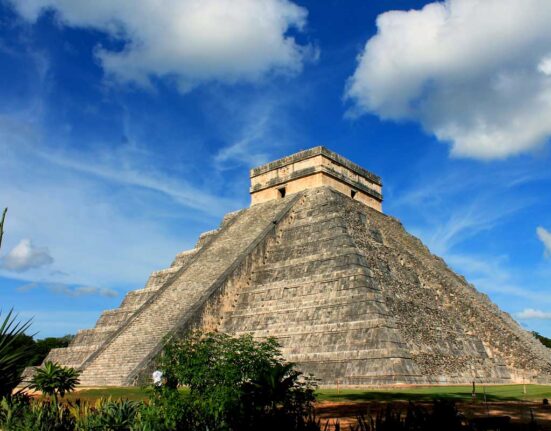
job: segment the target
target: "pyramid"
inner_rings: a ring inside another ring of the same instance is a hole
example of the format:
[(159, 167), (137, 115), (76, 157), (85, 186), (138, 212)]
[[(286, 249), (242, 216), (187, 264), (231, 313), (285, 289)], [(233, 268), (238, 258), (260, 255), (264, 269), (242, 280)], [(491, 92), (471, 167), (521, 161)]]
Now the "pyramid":
[(484, 383), (551, 382), (551, 352), (463, 278), (452, 271), (443, 260), (435, 256), (416, 238), (406, 232), (398, 220), (382, 213), (382, 184), (380, 178), (324, 147), (315, 147), (251, 170), (251, 207), (225, 215), (218, 229), (202, 234), (194, 249), (178, 254), (170, 267), (153, 273), (144, 288), (129, 292), (118, 309), (103, 311), (94, 329), (80, 330), (68, 348), (52, 349), (47, 359), (80, 369), (82, 386), (128, 386), (147, 382), (167, 335), (180, 334), (192, 329), (223, 332), (234, 335), (251, 334), (256, 338), (275, 337), (279, 340), (284, 356), (305, 372), (314, 374), (323, 385), (367, 385)]

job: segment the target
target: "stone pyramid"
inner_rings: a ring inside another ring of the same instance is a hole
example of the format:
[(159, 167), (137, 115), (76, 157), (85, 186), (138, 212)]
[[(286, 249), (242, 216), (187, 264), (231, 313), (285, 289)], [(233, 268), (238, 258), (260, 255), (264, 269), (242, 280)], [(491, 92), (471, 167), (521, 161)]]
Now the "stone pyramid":
[(462, 383), (551, 382), (551, 352), (463, 278), (457, 275), (416, 238), (406, 232), (398, 220), (382, 213), (382, 186), (380, 178), (323, 147), (316, 147), (251, 170), (251, 207), (226, 215), (218, 229), (202, 234), (194, 249), (178, 254), (170, 267), (153, 273), (144, 288), (128, 293), (119, 308), (103, 312), (93, 329), (79, 331), (69, 347), (52, 351), (47, 359), (80, 369), (82, 386), (127, 386), (147, 381), (166, 336), (195, 328), (238, 334), (252, 333), (256, 337), (277, 336), (286, 358), (320, 379), (322, 385), (364, 385)]

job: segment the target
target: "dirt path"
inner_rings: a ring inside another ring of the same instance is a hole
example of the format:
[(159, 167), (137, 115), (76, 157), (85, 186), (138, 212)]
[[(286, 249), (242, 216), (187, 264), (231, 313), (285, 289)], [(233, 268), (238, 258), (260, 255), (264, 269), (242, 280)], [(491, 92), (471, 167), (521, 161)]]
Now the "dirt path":
[[(456, 404), (459, 411), (469, 419), (487, 416), (488, 412), (492, 416), (510, 416), (513, 429), (520, 429), (521, 425), (529, 423), (531, 419), (531, 412), (532, 412), (540, 430), (551, 431), (551, 409), (549, 406), (545, 407), (540, 403), (530, 402), (513, 402), (494, 402), (486, 404), (479, 402), (474, 404), (469, 402), (459, 402)], [(337, 402), (323, 401), (316, 404), (316, 410), (323, 423), (328, 419), (332, 422), (337, 418), (346, 431), (348, 426), (356, 423), (356, 417), (360, 415), (366, 416), (369, 414), (374, 415), (382, 409), (386, 408), (387, 402)], [(391, 403), (405, 414), (407, 408), (408, 402), (402, 401), (396, 401)], [(416, 405), (420, 405), (428, 409), (432, 408), (432, 403), (428, 402), (417, 402)]]

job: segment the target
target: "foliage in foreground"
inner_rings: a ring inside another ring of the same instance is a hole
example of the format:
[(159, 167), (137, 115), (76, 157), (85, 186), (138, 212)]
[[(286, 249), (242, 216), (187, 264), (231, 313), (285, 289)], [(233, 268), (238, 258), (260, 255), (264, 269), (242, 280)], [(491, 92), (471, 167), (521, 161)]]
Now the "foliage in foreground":
[(68, 393), (73, 392), (79, 382), (79, 372), (72, 368), (68, 367), (64, 367), (50, 361), (48, 361), (41, 368), (37, 368), (29, 386), (32, 389), (40, 391), (51, 398), (57, 403), (59, 397), (63, 398), (67, 392)]
[[(27, 397), (19, 395), (9, 399), (5, 397), (0, 403), (0, 428), (4, 430), (31, 431), (61, 430), (66, 431), (97, 431), (102, 430), (135, 431), (194, 431), (215, 430), (220, 428), (206, 428), (196, 421), (194, 410), (189, 410), (190, 405), (180, 399), (174, 400), (164, 399), (165, 406), (160, 405), (158, 400), (153, 400), (149, 403), (124, 400), (113, 401), (109, 399), (98, 400), (94, 403), (76, 402), (57, 405), (46, 400), (32, 400)], [(345, 430), (354, 431), (451, 431), (472, 430), (476, 421), (469, 422), (459, 413), (453, 401), (445, 400), (435, 400), (432, 409), (410, 403), (405, 412), (390, 404), (377, 411), (359, 416), (355, 424), (349, 426)], [(323, 423), (312, 415), (307, 420), (304, 429), (310, 431), (345, 431), (338, 421), (327, 421)], [(533, 420), (529, 425), (529, 429), (539, 429)], [(177, 416), (167, 417), (167, 412), (174, 412)], [(276, 428), (281, 431), (289, 428)], [(276, 429), (275, 427), (257, 429)], [(177, 423), (171, 422), (177, 419)]]
[(303, 430), (308, 429), (308, 418), (313, 412), (315, 382), (310, 376), (304, 376), (291, 364), (284, 361), (277, 341), (272, 338), (262, 341), (256, 341), (249, 335), (234, 337), (219, 333), (203, 334), (196, 332), (180, 340), (173, 340), (167, 344), (159, 362), (159, 368), (164, 374), (166, 384), (158, 398), (161, 403), (165, 397), (178, 397), (174, 389), (179, 385), (189, 386), (189, 394), (179, 401), (181, 410), (186, 412), (195, 419), (193, 424), (186, 424), (198, 429), (221, 430), (238, 430), (269, 429)]
[[(24, 332), (30, 327), (31, 321), (21, 322), (17, 321), (17, 316), (13, 316), (13, 310), (10, 310), (2, 321), (0, 320), (0, 397), (9, 395), (13, 390), (21, 381), (20, 374), (28, 354), (28, 348), (18, 345), (18, 341), (24, 336)], [(0, 318), (1, 320), (1, 310), (0, 312)]]

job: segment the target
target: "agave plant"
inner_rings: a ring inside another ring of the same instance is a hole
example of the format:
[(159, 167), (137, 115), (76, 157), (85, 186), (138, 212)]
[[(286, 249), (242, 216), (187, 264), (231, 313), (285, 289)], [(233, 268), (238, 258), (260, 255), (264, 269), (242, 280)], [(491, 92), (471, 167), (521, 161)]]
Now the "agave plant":
[(39, 390), (44, 394), (53, 397), (53, 401), (57, 403), (57, 396), (64, 397), (65, 393), (71, 393), (79, 383), (79, 372), (73, 368), (65, 367), (47, 360), (41, 368), (37, 368), (29, 386), (32, 389)]
[(18, 343), (25, 332), (31, 326), (31, 320), (24, 322), (19, 322), (16, 315), (13, 314), (13, 310), (10, 310), (0, 324), (0, 398), (10, 395), (13, 390), (21, 381), (20, 373), (30, 354), (29, 347)]

